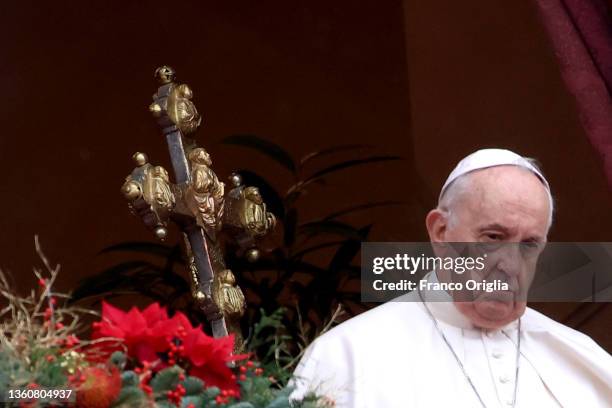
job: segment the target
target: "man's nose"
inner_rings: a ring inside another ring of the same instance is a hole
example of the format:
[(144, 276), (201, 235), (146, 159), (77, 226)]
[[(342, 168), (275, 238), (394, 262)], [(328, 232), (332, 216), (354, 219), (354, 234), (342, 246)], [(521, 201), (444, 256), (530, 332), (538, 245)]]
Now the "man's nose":
[(499, 252), (499, 256), (496, 267), (499, 270), (510, 277), (514, 277), (518, 276), (523, 266), (523, 261), (520, 249), (519, 244), (504, 244)]

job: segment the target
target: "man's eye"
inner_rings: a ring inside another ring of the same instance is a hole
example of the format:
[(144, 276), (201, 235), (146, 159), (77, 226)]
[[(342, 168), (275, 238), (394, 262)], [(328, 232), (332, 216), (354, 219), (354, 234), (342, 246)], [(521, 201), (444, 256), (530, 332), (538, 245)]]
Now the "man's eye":
[(539, 245), (538, 242), (533, 241), (529, 241), (527, 242), (522, 242), (520, 245), (522, 251), (527, 252), (533, 252), (538, 250), (539, 249)]
[(483, 253), (490, 253), (494, 252), (500, 248), (503, 243), (503, 238), (502, 234), (491, 232), (487, 232), (489, 233), (484, 233), (481, 239), (480, 248)]
[(486, 233), (485, 235), (486, 239), (493, 241), (498, 241), (502, 239), (502, 235), (497, 233)]

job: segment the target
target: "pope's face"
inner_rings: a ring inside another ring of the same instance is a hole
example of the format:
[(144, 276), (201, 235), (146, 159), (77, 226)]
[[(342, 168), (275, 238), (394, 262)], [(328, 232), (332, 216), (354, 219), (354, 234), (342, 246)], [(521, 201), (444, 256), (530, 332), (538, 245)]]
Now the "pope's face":
[[(537, 259), (546, 241), (549, 217), (549, 199), (544, 186), (534, 174), (516, 166), (499, 166), (473, 172), (463, 191), (458, 194), (453, 202), (450, 215), (440, 210), (434, 210), (427, 216), (427, 224), (432, 242), (473, 242), (482, 243), (488, 255), (485, 270), (468, 272), (460, 278), (478, 280), (507, 282), (510, 290), (493, 292), (471, 291), (468, 296), (460, 291), (453, 294), (456, 307), (478, 327), (493, 329), (500, 328), (517, 319), (524, 313), (526, 306), (526, 292), (533, 278)], [(446, 279), (457, 277), (446, 275)]]

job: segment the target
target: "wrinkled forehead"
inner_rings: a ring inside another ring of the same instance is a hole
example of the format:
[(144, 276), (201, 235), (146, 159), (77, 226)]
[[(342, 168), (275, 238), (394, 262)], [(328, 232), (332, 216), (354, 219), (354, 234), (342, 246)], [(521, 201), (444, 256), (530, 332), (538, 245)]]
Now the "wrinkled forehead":
[(481, 218), (495, 218), (499, 221), (505, 220), (523, 223), (528, 221), (532, 224), (540, 224), (547, 225), (550, 211), (550, 205), (547, 188), (541, 181), (539, 177), (527, 169), (516, 166), (497, 166), (489, 168), (477, 170), (463, 176), (465, 185), (457, 204), (465, 209), (475, 213)]
[(471, 178), (475, 184), (479, 184), (486, 187), (491, 188), (497, 185), (513, 185), (526, 185), (537, 186), (538, 190), (546, 191), (547, 188), (539, 176), (530, 170), (523, 167), (511, 165), (499, 165), (471, 171), (464, 176)]

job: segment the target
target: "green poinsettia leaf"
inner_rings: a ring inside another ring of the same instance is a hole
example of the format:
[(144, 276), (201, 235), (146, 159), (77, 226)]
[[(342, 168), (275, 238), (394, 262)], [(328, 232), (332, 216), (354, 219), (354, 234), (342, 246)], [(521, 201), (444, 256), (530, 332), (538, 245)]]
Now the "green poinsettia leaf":
[(248, 375), (245, 380), (240, 382), (241, 386), (241, 395), (243, 401), (248, 401), (258, 407), (262, 407), (266, 405), (275, 398), (276, 394), (275, 391), (271, 387), (271, 383), (267, 377), (253, 376)]
[(277, 393), (275, 398), (269, 404), (264, 407), (266, 408), (290, 408), (291, 406), (290, 402), (289, 397), (293, 390), (294, 389), (290, 387), (286, 387), (281, 390)]
[(174, 366), (163, 369), (157, 373), (150, 382), (150, 386), (152, 387), (155, 394), (165, 394), (165, 392), (175, 389), (179, 382), (179, 378), (181, 371), (180, 367)]
[(183, 408), (187, 408), (192, 404), (197, 408), (199, 408), (205, 406), (204, 404), (204, 400), (201, 396), (187, 395), (181, 399), (181, 403), (180, 407)]
[(220, 389), (217, 387), (207, 387), (201, 395), (204, 400), (204, 402), (207, 402), (212, 400), (217, 397), (220, 393)]
[(183, 387), (184, 385), (185, 391), (187, 396), (196, 395), (202, 392), (204, 388), (204, 382), (200, 379), (196, 377), (188, 376), (182, 383)]
[(115, 366), (121, 370), (125, 367), (126, 361), (127, 360), (126, 356), (123, 352), (119, 351), (114, 351), (116, 352), (113, 352), (109, 359), (110, 364), (114, 365)]
[(137, 386), (124, 386), (120, 392), (119, 396), (116, 399), (111, 406), (113, 408), (134, 408), (138, 407), (143, 406), (147, 399), (146, 394)]
[(122, 386), (123, 387), (138, 386), (140, 381), (138, 376), (135, 372), (130, 370), (131, 371), (126, 371), (121, 374)]

